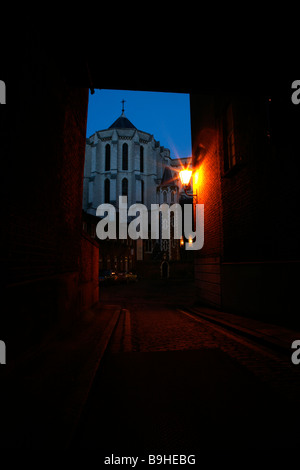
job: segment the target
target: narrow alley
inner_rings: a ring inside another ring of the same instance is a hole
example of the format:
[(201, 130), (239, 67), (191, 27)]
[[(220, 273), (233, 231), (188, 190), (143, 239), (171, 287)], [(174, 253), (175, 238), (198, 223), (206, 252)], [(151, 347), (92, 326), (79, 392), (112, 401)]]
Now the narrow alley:
[[(299, 438), (297, 427), (297, 393), (300, 389), (299, 373), (289, 359), (254, 342), (220, 328), (198, 316), (177, 308), (185, 302), (181, 297), (183, 290), (171, 282), (156, 282), (156, 289), (144, 283), (125, 286), (112, 296), (122, 307), (120, 318), (96, 377), (78, 428), (72, 443), (77, 448), (93, 448), (108, 452), (133, 452), (147, 454), (152, 452), (190, 452), (194, 454), (209, 449), (266, 449), (293, 448)], [(115, 287), (109, 287), (106, 295), (111, 295)], [(151, 292), (152, 299), (147, 299), (147, 293)], [(159, 303), (157, 295), (164, 300)], [(166, 289), (162, 297), (161, 289)]]
[[(142, 40), (152, 38), (159, 18), (139, 35), (141, 54), (130, 54), (128, 37), (121, 28), (120, 40), (109, 41), (81, 15), (80, 22), (36, 21), (30, 26), (29, 15), (19, 28), (12, 28), (14, 40), (5, 39), (1, 78), (3, 103), (0, 107), (0, 154), (4, 163), (2, 256), (4, 295), (0, 319), (0, 449), (22, 450), (9, 455), (25, 456), (23, 450), (45, 451), (70, 450), (67, 467), (80, 450), (96, 450), (96, 464), (113, 463), (111, 456), (139, 456), (140, 468), (149, 455), (191, 455), (200, 469), (202, 451), (209, 451), (209, 455), (242, 450), (246, 458), (253, 449), (266, 450), (268, 458), (281, 449), (299, 449), (300, 345), (295, 362), (292, 344), (300, 344), (299, 289), (300, 276), (299, 203), (300, 107), (298, 101), (300, 82), (295, 75), (271, 73), (269, 57), (263, 72), (258, 61), (249, 75), (249, 59), (245, 71), (216, 67), (214, 74), (210, 64), (217, 64), (215, 46), (209, 63), (199, 59), (202, 72), (191, 79), (190, 67), (200, 56), (189, 34), (186, 48), (169, 40), (175, 34), (165, 34), (166, 44), (159, 40), (159, 52)], [(83, 469), (95, 464), (94, 453), (84, 452)], [(88, 25), (88, 34), (83, 34), (83, 25)]]
[(85, 316), (70, 329), (53, 332), (38, 348), (33, 347), (20, 360), (10, 360), (3, 372), (1, 387), (3, 400), (1, 445), (5, 448), (36, 449), (96, 449), (100, 455), (118, 454), (146, 456), (155, 453), (164, 453), (197, 455), (206, 450), (296, 449), (299, 441), (299, 409), (300, 377), (298, 367), (291, 362), (291, 342), (300, 336), (297, 331), (195, 306), (192, 281), (184, 280), (140, 280), (134, 284), (101, 287), (102, 301), (86, 312)]

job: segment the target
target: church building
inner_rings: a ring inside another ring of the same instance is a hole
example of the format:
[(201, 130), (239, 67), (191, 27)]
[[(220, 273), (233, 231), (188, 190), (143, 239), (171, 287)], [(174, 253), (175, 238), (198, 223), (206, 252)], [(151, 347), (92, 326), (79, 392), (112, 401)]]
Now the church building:
[[(83, 210), (87, 217), (96, 215), (97, 207), (105, 202), (114, 205), (118, 211), (119, 196), (127, 196), (128, 207), (135, 203), (143, 203), (150, 212), (151, 204), (172, 204), (179, 201), (183, 193), (178, 173), (182, 166), (190, 163), (190, 159), (171, 159), (170, 150), (160, 145), (159, 141), (155, 140), (153, 134), (137, 129), (133, 123), (126, 117), (123, 102), (122, 114), (107, 129), (98, 131), (89, 137), (86, 142), (86, 147), (83, 190)], [(122, 269), (134, 267), (134, 260), (148, 259), (155, 248), (159, 245), (159, 251), (166, 253), (168, 259), (179, 259), (179, 249), (174, 249), (174, 244), (161, 240), (139, 240), (135, 243), (131, 240), (126, 240), (127, 244), (130, 248), (121, 264)], [(103, 259), (103, 268), (108, 269), (107, 265), (120, 267), (119, 256), (114, 256), (114, 263), (106, 263)], [(95, 229), (90, 235), (95, 236)], [(179, 247), (179, 240), (175, 241)]]

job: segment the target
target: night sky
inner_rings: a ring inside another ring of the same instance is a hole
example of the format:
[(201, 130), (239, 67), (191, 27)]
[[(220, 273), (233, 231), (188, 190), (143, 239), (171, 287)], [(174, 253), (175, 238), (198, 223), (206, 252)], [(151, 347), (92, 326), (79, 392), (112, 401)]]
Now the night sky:
[(138, 130), (144, 131), (154, 135), (155, 140), (160, 141), (160, 145), (170, 149), (172, 159), (178, 157), (184, 158), (191, 155), (190, 100), (189, 94), (133, 91), (123, 90), (103, 90), (96, 89), (94, 94), (89, 94), (89, 102), (87, 128), (86, 137), (91, 136), (94, 132), (106, 129), (121, 115), (122, 109), (122, 105), (121, 101), (125, 99), (125, 115)]

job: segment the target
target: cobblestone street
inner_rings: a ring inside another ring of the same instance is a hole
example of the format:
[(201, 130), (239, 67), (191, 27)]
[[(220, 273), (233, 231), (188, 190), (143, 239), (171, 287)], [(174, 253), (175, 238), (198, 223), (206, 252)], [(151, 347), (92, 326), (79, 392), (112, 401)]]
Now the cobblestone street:
[(249, 341), (213, 326), (206, 321), (170, 308), (158, 309), (144, 305), (141, 309), (136, 306), (131, 309), (132, 317), (131, 323), (132, 327), (132, 350), (141, 352), (152, 351), (183, 350), (196, 350), (204, 348), (216, 348), (221, 350), (264, 382), (270, 384), (279, 391), (286, 394), (291, 399), (297, 401), (300, 393), (300, 375), (298, 370), (289, 358), (283, 358)]
[(284, 357), (251, 341), (225, 330), (187, 312), (180, 311), (181, 304), (192, 302), (192, 297), (186, 294), (189, 290), (179, 289), (179, 285), (156, 283), (156, 288), (145, 283), (130, 286), (125, 286), (115, 290), (108, 288), (106, 301), (112, 298), (122, 304), (122, 312), (103, 364), (99, 371), (74, 442), (76, 446), (121, 451), (132, 449), (140, 452), (185, 450), (196, 453), (206, 449), (260, 449), (293, 448), (299, 438), (297, 427), (298, 399), (300, 388), (299, 372), (288, 356)]

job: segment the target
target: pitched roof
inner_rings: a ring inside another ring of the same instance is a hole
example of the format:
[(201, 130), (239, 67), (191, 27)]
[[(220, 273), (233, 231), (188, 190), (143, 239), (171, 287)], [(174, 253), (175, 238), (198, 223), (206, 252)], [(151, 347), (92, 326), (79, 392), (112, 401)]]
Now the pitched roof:
[(136, 128), (125, 116), (123, 111), (121, 115), (115, 122), (114, 120), (113, 124), (108, 128), (111, 129), (124, 129), (131, 128), (136, 129)]
[(160, 185), (161, 186), (165, 186), (174, 184), (174, 178), (172, 170), (167, 166), (166, 166), (164, 170), (164, 171)]

